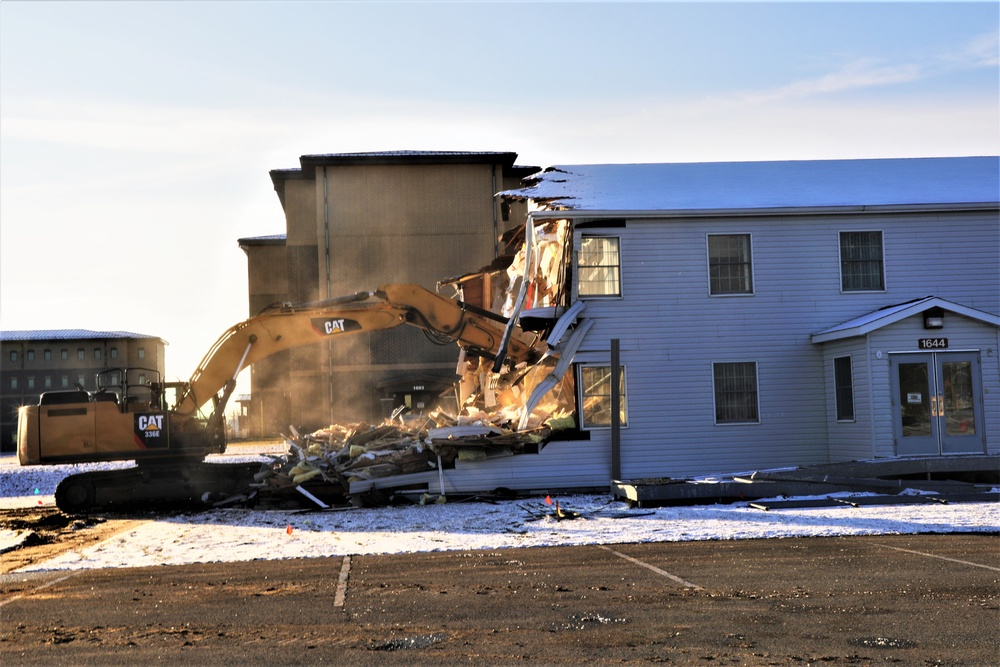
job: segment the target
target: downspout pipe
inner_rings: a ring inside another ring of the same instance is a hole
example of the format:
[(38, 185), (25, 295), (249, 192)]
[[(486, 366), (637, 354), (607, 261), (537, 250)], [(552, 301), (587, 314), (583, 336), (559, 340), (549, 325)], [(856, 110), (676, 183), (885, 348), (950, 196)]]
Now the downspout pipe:
[[(498, 205), (498, 201), (495, 196), (491, 202), (492, 209), (494, 248), (494, 259), (498, 258), (500, 253), (500, 236), (498, 215), (497, 211)], [(491, 192), (497, 193), (497, 171), (498, 167), (494, 165), (491, 170), (492, 184)]]
[(620, 353), (620, 340), (616, 338), (611, 340), (610, 360), (611, 390), (611, 466), (612, 483), (621, 479), (621, 393), (620, 388), (621, 376)]
[[(332, 290), (331, 261), (330, 232), (329, 192), (328, 173), (328, 167), (323, 166), (323, 213), (325, 269), (325, 291), (324, 298), (330, 299)], [(333, 341), (329, 340), (326, 345), (327, 361), (327, 375), (329, 393), (328, 397), (329, 417), (330, 424), (334, 422), (335, 391), (333, 378), (334, 370), (332, 349)]]

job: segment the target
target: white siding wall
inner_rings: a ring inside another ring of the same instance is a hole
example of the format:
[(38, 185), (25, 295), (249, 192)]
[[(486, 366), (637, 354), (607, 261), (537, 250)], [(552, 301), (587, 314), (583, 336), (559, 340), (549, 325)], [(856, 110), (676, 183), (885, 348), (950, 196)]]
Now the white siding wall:
[(529, 454), (471, 462), (457, 461), (454, 473), (447, 470), (448, 484), (456, 490), (469, 492), (505, 488), (522, 491), (537, 490), (553, 490), (561, 488), (594, 488), (610, 486), (610, 449), (605, 442), (585, 441), (560, 441), (549, 443), (537, 455)]
[[(810, 335), (889, 305), (929, 295), (1000, 315), (1000, 225), (997, 214), (960, 213), (719, 219), (630, 220), (625, 228), (576, 230), (622, 238), (623, 299), (589, 300), (585, 316), (595, 322), (576, 360), (609, 363), (611, 339), (618, 338), (627, 375), (628, 425), (622, 432), (622, 479), (720, 474), (775, 467), (894, 456), (887, 351), (915, 348), (917, 338), (925, 337), (918, 317), (865, 337), (819, 345), (811, 344)], [(459, 464), (449, 478), (448, 487), (471, 491), (501, 487), (524, 490), (603, 486), (610, 480), (610, 431), (591, 430), (591, 440), (551, 443), (538, 454)], [(751, 233), (755, 293), (751, 296), (709, 297), (706, 237), (707, 233)], [(712, 362), (755, 361), (758, 365), (760, 424), (715, 426)], [(838, 232), (882, 230), (886, 264), (886, 291), (875, 293), (841, 293)], [(989, 453), (1000, 453), (1000, 344), (997, 331), (947, 316), (946, 332), (953, 346), (981, 347)], [(853, 355), (855, 422), (837, 424), (833, 388), (833, 356)]]
[[(628, 220), (626, 228), (586, 229), (587, 234), (610, 233), (621, 237), (623, 299), (589, 301), (586, 316), (595, 321), (580, 355), (588, 360), (606, 359), (612, 337), (621, 339), (621, 362), (627, 367), (629, 423), (622, 436), (622, 477), (626, 479), (696, 475), (790, 465), (805, 465), (883, 453), (887, 436), (891, 442), (891, 427), (884, 404), (876, 414), (874, 449), (871, 430), (862, 424), (832, 426), (825, 378), (829, 375), (822, 348), (809, 342), (811, 334), (888, 305), (932, 294), (987, 312), (1000, 313), (1000, 227), (996, 214), (959, 213), (951, 214), (870, 214), (761, 218)], [(714, 424), (712, 362), (753, 361), (758, 363), (760, 423), (725, 426)], [(752, 234), (754, 295), (709, 297), (706, 237), (708, 233)], [(840, 292), (839, 231), (882, 231), (886, 264), (886, 291), (873, 293)], [(862, 415), (869, 397), (857, 388), (856, 409)], [(608, 431), (594, 431), (594, 442), (608, 442)], [(877, 396), (889, 395), (879, 386)]]
[[(826, 421), (828, 428), (830, 448), (830, 458), (832, 462), (868, 459), (876, 456), (873, 438), (872, 405), (873, 396), (870, 391), (868, 349), (867, 338), (862, 336), (823, 345), (823, 357), (827, 408)], [(834, 359), (843, 356), (851, 356), (852, 364), (855, 420), (837, 422), (835, 392)]]

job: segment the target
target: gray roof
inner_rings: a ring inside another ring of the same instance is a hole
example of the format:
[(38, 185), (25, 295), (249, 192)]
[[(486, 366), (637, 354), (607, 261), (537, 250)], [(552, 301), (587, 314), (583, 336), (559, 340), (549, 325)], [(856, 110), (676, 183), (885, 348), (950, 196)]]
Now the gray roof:
[(564, 208), (582, 212), (634, 212), (692, 214), (755, 210), (780, 211), (813, 209), (914, 208), (997, 205), (1000, 201), (1000, 156), (983, 157), (919, 158), (752, 162), (569, 165), (553, 167), (526, 180), (528, 187), (501, 193), (506, 196), (535, 199), (554, 209)]
[(278, 234), (265, 235), (259, 236), (238, 238), (238, 245), (279, 245), (286, 242), (287, 238), (287, 234), (282, 233)]
[(866, 334), (925, 311), (935, 307), (985, 323), (1000, 327), (1000, 317), (937, 297), (928, 296), (916, 300), (885, 307), (812, 335), (811, 339), (812, 343), (822, 343)]
[(158, 336), (148, 335), (124, 331), (97, 331), (86, 329), (50, 329), (46, 330), (8, 330), (0, 331), (0, 340), (9, 342), (16, 341), (86, 340), (111, 339), (159, 339)]
[(354, 165), (402, 165), (425, 164), (498, 164), (514, 169), (517, 152), (471, 151), (433, 151), (411, 150), (395, 150), (392, 151), (316, 154), (302, 155), (299, 159), (302, 171), (307, 173), (315, 170), (316, 166), (331, 165), (347, 166)]
[(299, 159), (300, 167), (292, 169), (274, 169), (269, 172), (275, 190), (284, 208), (285, 182), (289, 180), (311, 180), (315, 178), (316, 168), (322, 166), (422, 165), (459, 164), (472, 164), (501, 165), (505, 177), (522, 178), (538, 170), (537, 166), (519, 166), (514, 164), (518, 154), (514, 152), (485, 151), (393, 150), (389, 151), (336, 153), (302, 155)]
[(462, 158), (469, 157), (488, 157), (492, 159), (500, 157), (516, 156), (516, 153), (510, 152), (486, 151), (452, 151), (430, 150), (391, 150), (387, 151), (353, 152), (302, 155), (303, 158), (335, 159), (362, 158), (366, 159), (391, 158), (423, 158), (430, 157), (435, 158), (444, 157), (451, 158), (458, 157)]

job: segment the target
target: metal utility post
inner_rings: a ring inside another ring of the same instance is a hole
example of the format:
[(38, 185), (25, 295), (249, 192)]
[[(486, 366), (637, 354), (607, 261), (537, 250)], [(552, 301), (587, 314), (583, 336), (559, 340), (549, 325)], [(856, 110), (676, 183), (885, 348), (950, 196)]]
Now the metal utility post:
[(621, 479), (621, 454), (620, 450), (621, 418), (620, 407), (621, 403), (620, 386), (621, 377), (620, 356), (620, 339), (611, 339), (611, 346), (611, 473), (612, 481)]

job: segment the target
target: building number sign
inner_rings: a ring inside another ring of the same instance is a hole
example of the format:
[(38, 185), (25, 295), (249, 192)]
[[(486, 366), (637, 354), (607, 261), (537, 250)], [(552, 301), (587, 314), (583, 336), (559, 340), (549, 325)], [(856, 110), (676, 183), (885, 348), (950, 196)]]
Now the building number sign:
[(948, 338), (927, 338), (925, 339), (918, 339), (918, 345), (919, 349), (948, 349)]

